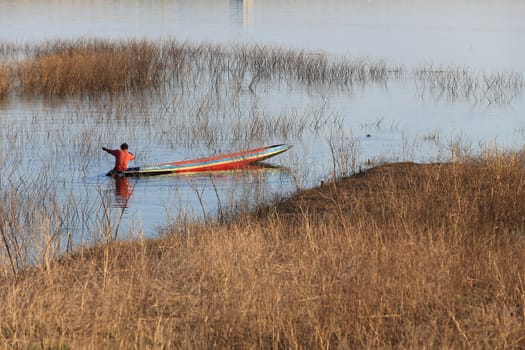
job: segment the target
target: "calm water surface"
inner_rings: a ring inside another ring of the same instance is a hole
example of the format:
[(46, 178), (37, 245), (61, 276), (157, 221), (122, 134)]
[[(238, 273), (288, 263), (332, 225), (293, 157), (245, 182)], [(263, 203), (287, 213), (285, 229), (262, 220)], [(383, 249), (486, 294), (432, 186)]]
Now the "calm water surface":
[[(56, 103), (32, 99), (0, 102), (4, 183), (20, 179), (24, 169), (32, 169), (23, 176), (24, 181), (38, 183), (46, 173), (57, 188), (59, 200), (76, 199), (75, 218), (68, 224), (80, 241), (109, 213), (113, 223), (122, 221), (119, 229), (122, 235), (140, 232), (151, 237), (168, 223), (209, 215), (221, 208), (247, 207), (291, 192), (298, 187), (310, 187), (330, 176), (333, 169), (329, 140), (342, 137), (357, 150), (357, 165), (365, 164), (369, 160), (404, 160), (423, 161), (449, 159), (451, 143), (461, 143), (475, 150), (485, 147), (521, 148), (525, 137), (525, 100), (521, 89), (502, 103), (488, 100), (483, 96), (457, 97), (422, 86), (409, 73), (405, 78), (341, 91), (325, 90), (300, 90), (269, 86), (246, 98), (263, 112), (272, 115), (294, 111), (300, 116), (316, 110), (323, 114), (324, 126), (317, 130), (309, 129), (299, 134), (273, 137), (245, 144), (227, 139), (212, 143), (199, 139), (190, 145), (183, 137), (164, 135), (159, 107), (154, 105), (126, 121), (105, 123), (96, 111), (78, 112), (75, 101)], [(101, 38), (115, 39), (144, 38), (159, 40), (175, 38), (180, 41), (207, 42), (227, 45), (240, 42), (293, 48), (327, 55), (331, 58), (346, 56), (374, 59), (401, 66), (408, 72), (429, 64), (438, 67), (461, 66), (478, 76), (495, 72), (525, 74), (525, 2), (516, 0), (374, 1), (297, 1), (217, 0), (157, 1), (0, 1), (0, 41), (27, 43), (56, 39)], [(102, 175), (112, 167), (112, 157), (100, 151), (101, 146), (116, 147), (125, 140), (137, 155), (137, 164), (172, 161), (276, 143), (292, 143), (292, 150), (270, 161), (279, 168), (198, 176), (166, 176), (117, 182)], [(9, 177), (5, 170), (15, 165), (19, 168)], [(174, 109), (172, 115), (185, 114)], [(126, 208), (121, 221), (121, 206)], [(150, 126), (157, 119), (160, 126)], [(74, 154), (83, 154), (81, 161)]]

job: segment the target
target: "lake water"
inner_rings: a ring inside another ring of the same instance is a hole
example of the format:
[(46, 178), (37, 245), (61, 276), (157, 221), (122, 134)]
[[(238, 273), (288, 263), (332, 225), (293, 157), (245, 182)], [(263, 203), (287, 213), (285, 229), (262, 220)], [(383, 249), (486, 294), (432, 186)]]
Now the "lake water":
[[(220, 208), (248, 207), (292, 192), (297, 188), (315, 186), (332, 175), (334, 169), (333, 150), (354, 158), (353, 169), (381, 160), (433, 161), (450, 159), (451, 145), (456, 143), (473, 150), (492, 147), (521, 149), (525, 138), (525, 102), (522, 83), (499, 98), (484, 90), (457, 95), (424, 83), (412, 73), (426, 67), (463, 69), (484, 85), (484, 77), (496, 74), (525, 74), (525, 2), (519, 0), (369, 1), (186, 0), (168, 1), (0, 1), (0, 41), (19, 44), (40, 42), (45, 40), (93, 38), (112, 39), (146, 38), (155, 41), (169, 40), (212, 43), (227, 46), (233, 43), (245, 43), (295, 49), (336, 59), (343, 56), (385, 62), (403, 67), (404, 78), (365, 84), (342, 90), (286, 87), (276, 83), (244, 95), (236, 114), (251, 113), (255, 108), (262, 116), (290, 115), (305, 119), (306, 130), (287, 135), (276, 133), (262, 140), (251, 139), (248, 143), (220, 133), (212, 143), (203, 135), (192, 138), (182, 132), (192, 124), (193, 104), (178, 100), (168, 112), (153, 99), (147, 99), (145, 107), (134, 106), (120, 118), (114, 110), (93, 107), (73, 100), (57, 102), (16, 97), (0, 103), (0, 124), (2, 128), (2, 184), (17, 183), (40, 185), (44, 181), (55, 193), (57, 203), (68, 203), (71, 216), (63, 226), (73, 232), (77, 241), (83, 241), (108, 216), (114, 225), (119, 222), (120, 237), (136, 233), (153, 236), (169, 223), (210, 215)], [(277, 143), (293, 143), (292, 150), (269, 161), (275, 168), (197, 176), (169, 176), (135, 179), (122, 183), (105, 177), (104, 173), (112, 167), (112, 158), (99, 149), (104, 146), (117, 148), (125, 140), (137, 155), (136, 164), (173, 161)], [(228, 120), (232, 127), (242, 125), (242, 120)], [(323, 127), (311, 127), (316, 115)], [(49, 195), (42, 194), (42, 204), (48, 205)], [(221, 120), (215, 120), (215, 130), (223, 127)], [(230, 111), (219, 108), (219, 114), (225, 115)]]

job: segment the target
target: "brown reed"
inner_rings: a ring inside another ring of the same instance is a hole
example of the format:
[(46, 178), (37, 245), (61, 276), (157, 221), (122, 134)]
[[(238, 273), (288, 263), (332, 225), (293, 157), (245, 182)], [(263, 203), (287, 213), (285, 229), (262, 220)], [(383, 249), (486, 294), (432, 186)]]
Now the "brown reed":
[(27, 269), (14, 276), (5, 270), (0, 277), (0, 342), (4, 347), (83, 348), (377, 348), (523, 348), (525, 344), (523, 329), (525, 318), (524, 256), (525, 250), (525, 161), (522, 154), (493, 154), (474, 158), (464, 156), (453, 163), (420, 165), (411, 163), (386, 164), (318, 188), (299, 193), (291, 198), (223, 224), (187, 224), (173, 227), (171, 234), (159, 240), (111, 243), (83, 249), (41, 268)]
[[(233, 87), (237, 92), (246, 89), (254, 93), (260, 83), (274, 82), (314, 87), (351, 88), (355, 85), (362, 86), (373, 83), (385, 83), (392, 79), (409, 79), (402, 66), (388, 63), (381, 59), (371, 59), (356, 57), (331, 57), (327, 55), (261, 45), (243, 45), (223, 46), (203, 43), (199, 44), (169, 40), (159, 42), (131, 40), (126, 41), (83, 39), (71, 41), (58, 40), (21, 46), (8, 43), (0, 43), (0, 55), (11, 70), (19, 72), (7, 89), (21, 94), (62, 96), (71, 95), (89, 95), (105, 93), (117, 93), (174, 87), (193, 90), (207, 86), (216, 91)], [(426, 65), (413, 70), (416, 83), (421, 89), (438, 97), (444, 94), (451, 100), (463, 99), (487, 102), (491, 104), (508, 104), (522, 91), (524, 84), (523, 76), (517, 72), (499, 73), (474, 72), (461, 66), (437, 67)]]
[(12, 75), (11, 70), (8, 66), (4, 64), (4, 65), (0, 64), (0, 99), (3, 99), (7, 97), (12, 83)]
[(369, 81), (386, 81), (392, 73), (401, 71), (401, 67), (390, 67), (382, 61), (377, 62), (346, 58), (333, 60), (324, 55), (264, 46), (221, 46), (209, 44), (194, 44), (170, 40), (161, 42), (137, 41), (81, 40), (71, 41), (58, 40), (37, 44), (29, 44), (22, 48), (18, 46), (6, 43), (2, 44), (4, 56), (22, 52), (23, 61), (9, 60), (10, 68), (18, 70), (19, 93), (33, 95), (52, 95), (56, 96), (98, 94), (106, 92), (122, 93), (126, 91), (158, 88), (163, 84), (170, 86), (175, 82), (192, 83), (203, 77), (218, 89), (225, 80), (235, 84), (240, 88), (246, 81), (248, 89), (253, 91), (259, 82), (272, 80), (301, 82), (308, 85), (321, 84), (348, 86), (357, 83), (363, 84)]
[(133, 41), (124, 43), (88, 42), (67, 43), (61, 46), (59, 41), (49, 48), (37, 50), (35, 56), (26, 58), (19, 66), (20, 83), (23, 94), (36, 95), (54, 95), (58, 96), (92, 94), (98, 94), (106, 92), (120, 92), (157, 88), (161, 82), (163, 65), (160, 60), (158, 45), (144, 41)]

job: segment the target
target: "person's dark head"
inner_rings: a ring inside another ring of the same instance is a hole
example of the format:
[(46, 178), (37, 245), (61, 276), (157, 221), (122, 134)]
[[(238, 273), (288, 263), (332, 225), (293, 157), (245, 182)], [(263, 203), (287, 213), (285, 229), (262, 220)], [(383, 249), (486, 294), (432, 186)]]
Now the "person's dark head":
[(121, 143), (120, 149), (123, 150), (128, 150), (128, 145), (127, 143), (123, 143), (122, 145)]

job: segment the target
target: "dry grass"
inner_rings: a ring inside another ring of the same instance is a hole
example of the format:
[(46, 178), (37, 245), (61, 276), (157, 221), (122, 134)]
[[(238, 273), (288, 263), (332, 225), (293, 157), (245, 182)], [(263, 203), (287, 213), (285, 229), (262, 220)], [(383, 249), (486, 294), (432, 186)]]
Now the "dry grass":
[(6, 98), (9, 92), (12, 82), (12, 76), (11, 69), (6, 65), (0, 64), (0, 100)]
[(0, 278), (0, 342), (4, 347), (79, 348), (390, 348), (525, 348), (524, 320), (525, 228), (525, 162), (520, 154), (490, 156), (447, 164), (418, 165), (410, 163), (384, 165), (319, 188), (299, 193), (288, 200), (225, 224), (177, 226), (166, 238), (153, 241), (119, 242), (82, 250), (46, 267), (30, 269), (15, 275), (5, 272)]
[(73, 43), (56, 43), (43, 52), (39, 51), (33, 56), (28, 58), (19, 65), (20, 83), (23, 94), (36, 95), (40, 94), (57, 96), (91, 94), (99, 94), (105, 92), (123, 92), (133, 90), (151, 89), (160, 85), (163, 66), (160, 60), (158, 45), (144, 41), (139, 42), (135, 41), (111, 44), (97, 41), (89, 42)]
[(429, 65), (414, 68), (410, 77), (402, 66), (379, 59), (352, 57), (332, 57), (322, 54), (261, 45), (244, 45), (222, 46), (210, 44), (199, 44), (172, 40), (158, 41), (133, 40), (125, 41), (85, 39), (73, 41), (53, 41), (22, 45), (0, 42), (0, 63), (17, 73), (10, 78), (10, 84), (6, 85), (5, 73), (0, 72), (0, 97), (10, 92), (23, 95), (72, 96), (99, 95), (103, 93), (117, 94), (155, 89), (162, 92), (177, 88), (182, 92), (208, 88), (216, 93), (224, 90), (231, 94), (238, 94), (245, 91), (255, 93), (260, 86), (264, 90), (267, 84), (279, 85), (283, 83), (296, 88), (312, 88), (346, 90), (378, 83), (385, 85), (391, 80), (414, 79), (417, 86), (424, 94), (428, 93), (437, 98), (445, 97), (452, 101), (460, 99), (491, 104), (510, 104), (521, 92), (525, 83), (522, 74), (514, 72), (474, 72), (467, 68), (458, 66), (436, 67)]
[(304, 52), (264, 46), (236, 46), (226, 47), (209, 44), (193, 44), (171, 40), (159, 42), (140, 41), (79, 40), (73, 41), (56, 40), (23, 46), (7, 43), (0, 43), (0, 56), (12, 70), (17, 71), (15, 92), (20, 94), (58, 96), (118, 93), (156, 88), (177, 86), (183, 89), (193, 89), (202, 82), (217, 91), (225, 86), (239, 90), (246, 89), (254, 92), (259, 83), (274, 80), (300, 83), (310, 85), (348, 86), (356, 83), (364, 85), (368, 82), (385, 81), (401, 72), (401, 67), (389, 65), (383, 61), (343, 58), (331, 62), (325, 55), (315, 55)]

